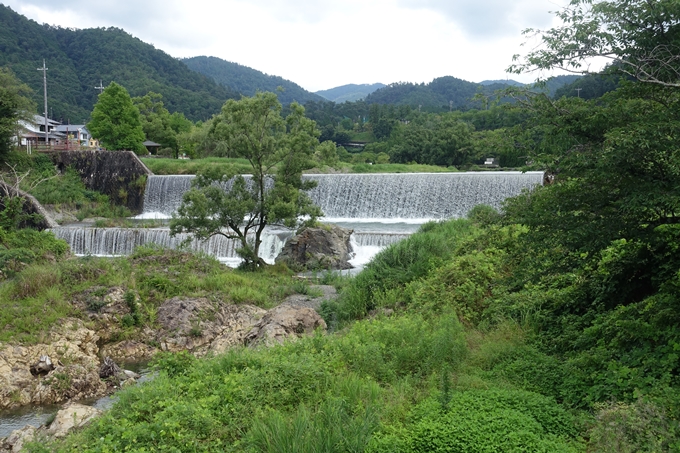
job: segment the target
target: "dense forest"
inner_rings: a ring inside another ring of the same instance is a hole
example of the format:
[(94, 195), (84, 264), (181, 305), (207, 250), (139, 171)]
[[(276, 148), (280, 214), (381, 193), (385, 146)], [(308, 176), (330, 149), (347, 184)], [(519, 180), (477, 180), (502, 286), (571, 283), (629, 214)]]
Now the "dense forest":
[[(368, 95), (364, 100), (368, 103), (403, 105), (409, 105), (430, 112), (443, 112), (451, 109), (464, 110), (483, 107), (483, 103), (475, 99), (475, 95), (493, 96), (494, 92), (509, 87), (523, 85), (513, 81), (487, 81), (483, 83), (475, 83), (466, 81), (450, 76), (446, 76), (435, 79), (428, 84), (402, 83), (393, 83)], [(527, 86), (533, 91), (544, 92), (553, 97), (556, 90), (567, 84), (574, 82), (580, 76), (572, 75), (566, 76), (556, 76), (540, 84)]]
[(305, 90), (298, 85), (279, 76), (268, 75), (251, 68), (215, 57), (198, 56), (181, 60), (191, 69), (209, 77), (219, 84), (229, 89), (240, 93), (246, 96), (252, 96), (258, 91), (267, 91), (276, 93), (281, 104), (289, 104), (294, 101), (302, 104), (311, 101), (322, 101), (321, 97)]
[(48, 69), (48, 93), (50, 116), (58, 120), (69, 121), (73, 124), (87, 121), (97, 99), (98, 91), (94, 88), (102, 81), (105, 86), (114, 81), (124, 86), (132, 96), (142, 96), (152, 91), (162, 95), (168, 108), (174, 112), (181, 112), (193, 120), (206, 119), (218, 111), (225, 100), (239, 97), (238, 92), (219, 86), (207, 77), (190, 70), (185, 64), (117, 28), (74, 30), (39, 24), (16, 13), (6, 6), (0, 4), (0, 66), (7, 67), (34, 90), (33, 97), (37, 105), (42, 105), (43, 95), (42, 73), (36, 70), (45, 58)]

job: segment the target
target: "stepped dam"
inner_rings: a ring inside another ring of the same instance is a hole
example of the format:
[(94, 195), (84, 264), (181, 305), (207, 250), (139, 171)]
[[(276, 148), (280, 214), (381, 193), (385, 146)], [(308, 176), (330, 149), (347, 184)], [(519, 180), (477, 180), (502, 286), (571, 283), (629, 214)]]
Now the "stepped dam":
[[(309, 192), (311, 198), (325, 213), (324, 221), (337, 223), (344, 227), (354, 229), (352, 244), (357, 260), (354, 264), (363, 264), (382, 248), (405, 238), (426, 221), (462, 217), (477, 204), (487, 204), (499, 208), (505, 199), (542, 184), (543, 172), (470, 172), (466, 173), (441, 173), (304, 175), (318, 182), (317, 187)], [(205, 241), (199, 241), (183, 234), (171, 238), (168, 228), (116, 228), (60, 227), (52, 230), (56, 236), (66, 240), (77, 255), (129, 255), (138, 245), (157, 244), (163, 247), (176, 248), (185, 242), (189, 249), (206, 253), (228, 263), (238, 262), (236, 241), (217, 236)], [(180, 205), (184, 193), (190, 189), (193, 176), (148, 176), (142, 213), (138, 218), (169, 219)], [(266, 261), (272, 263), (292, 233), (287, 230), (268, 228), (264, 233), (260, 256)]]
[[(323, 210), (326, 220), (345, 219), (355, 221), (362, 219), (397, 221), (401, 219), (415, 221), (439, 220), (465, 216), (470, 209), (479, 204), (488, 204), (498, 209), (505, 198), (517, 195), (524, 189), (529, 189), (541, 184), (543, 179), (543, 172), (464, 172), (458, 173), (351, 174), (332, 174), (304, 175), (305, 179), (317, 181), (317, 187), (309, 191), (310, 198)], [(142, 217), (168, 218), (179, 207), (183, 194), (191, 188), (192, 174), (171, 176), (148, 176)]]

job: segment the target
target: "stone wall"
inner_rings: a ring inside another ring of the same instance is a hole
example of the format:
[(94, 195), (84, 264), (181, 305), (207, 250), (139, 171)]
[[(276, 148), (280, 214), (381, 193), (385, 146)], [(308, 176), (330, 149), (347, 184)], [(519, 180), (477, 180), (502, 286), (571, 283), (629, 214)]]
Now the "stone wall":
[(50, 154), (55, 164), (60, 171), (64, 171), (69, 166), (75, 169), (80, 175), (86, 187), (91, 190), (96, 190), (109, 196), (111, 200), (117, 204), (124, 205), (134, 212), (141, 212), (143, 205), (146, 177), (152, 173), (141, 161), (133, 151), (104, 151), (88, 150), (86, 151), (57, 151)]

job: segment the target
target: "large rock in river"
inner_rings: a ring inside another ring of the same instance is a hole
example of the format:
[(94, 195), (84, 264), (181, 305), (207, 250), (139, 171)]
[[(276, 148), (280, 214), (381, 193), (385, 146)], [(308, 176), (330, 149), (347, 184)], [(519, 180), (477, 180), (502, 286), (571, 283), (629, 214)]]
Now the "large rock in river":
[(339, 270), (353, 268), (349, 261), (352, 251), (349, 238), (354, 231), (334, 225), (328, 224), (318, 228), (305, 228), (298, 234), (287, 241), (282, 251), (276, 259), (277, 263), (282, 262), (293, 268), (312, 270), (327, 269)]

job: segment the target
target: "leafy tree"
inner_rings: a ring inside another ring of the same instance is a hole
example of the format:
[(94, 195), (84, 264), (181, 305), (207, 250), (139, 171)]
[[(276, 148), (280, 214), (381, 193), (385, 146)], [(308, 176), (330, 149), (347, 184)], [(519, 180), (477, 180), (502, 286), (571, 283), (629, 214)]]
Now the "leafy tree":
[(203, 240), (218, 234), (241, 242), (240, 254), (246, 267), (256, 267), (266, 264), (258, 257), (262, 232), (267, 225), (281, 225), (292, 228), (298, 224), (301, 216), (309, 216), (312, 223), (321, 213), (304, 191), (314, 187), (314, 181), (302, 181), (302, 171), (315, 165), (312, 159), (319, 133), (314, 122), (304, 117), (304, 108), (296, 103), (291, 104), (289, 116), (281, 117), (281, 105), (274, 93), (259, 93), (251, 98), (243, 98), (239, 101), (230, 100), (225, 103), (220, 114), (214, 119), (210, 134), (224, 142), (232, 155), (247, 159), (252, 167), (252, 176), (248, 179), (234, 172), (223, 174), (218, 170), (210, 169), (196, 177), (192, 183), (192, 189), (185, 194), (181, 205), (170, 223), (171, 235), (188, 232)]
[(98, 101), (95, 105), (88, 128), (91, 132), (105, 147), (116, 150), (132, 150), (142, 154), (145, 150), (143, 143), (145, 138), (140, 118), (140, 113), (133, 103), (126, 89), (113, 81), (99, 96)]
[(0, 68), (0, 156), (4, 155), (10, 150), (12, 142), (12, 138), (17, 136), (18, 126), (18, 121), (29, 116), (30, 112), (33, 112), (35, 108), (34, 104), (26, 97), (30, 95), (30, 88), (19, 81), (9, 69)]
[[(570, 8), (560, 13), (569, 26), (546, 31), (543, 38), (546, 48), (529, 54), (524, 65), (510, 69), (538, 69), (563, 65), (578, 70), (588, 57), (604, 55), (617, 60), (612, 69), (637, 79), (593, 101), (570, 97), (553, 101), (544, 96), (530, 96), (523, 105), (532, 117), (518, 130), (517, 141), (527, 148), (529, 161), (548, 172), (551, 184), (507, 202), (505, 221), (522, 224), (526, 229), (515, 257), (520, 267), (510, 279), (517, 292), (503, 301), (515, 309), (531, 313), (543, 346), (566, 357), (570, 366), (570, 395), (584, 394), (580, 403), (614, 398), (631, 400), (641, 395), (673, 389), (677, 401), (680, 371), (676, 349), (680, 343), (678, 299), (680, 260), (677, 253), (680, 236), (680, 95), (677, 74), (680, 62), (662, 53), (676, 44), (679, 3), (668, 1), (572, 1)], [(526, 299), (531, 307), (519, 308)]]
[[(557, 68), (579, 74), (593, 74), (588, 61), (596, 57), (610, 60), (610, 70), (624, 74), (642, 82), (667, 86), (680, 87), (680, 12), (680, 3), (674, 0), (571, 0), (570, 5), (556, 14), (564, 25), (545, 31), (528, 29), (524, 34), (541, 34), (542, 46), (526, 55), (522, 62), (512, 65), (508, 70), (518, 73), (525, 71)], [(520, 60), (518, 54), (513, 59)]]
[(160, 144), (165, 148), (172, 148), (175, 157), (178, 157), (179, 151), (179, 142), (178, 135), (190, 131), (192, 126), (191, 122), (185, 118), (183, 114), (177, 112), (172, 114), (163, 106), (162, 95), (150, 91), (146, 96), (132, 98), (133, 102), (140, 112), (141, 117), (142, 127), (147, 139), (154, 141)]

